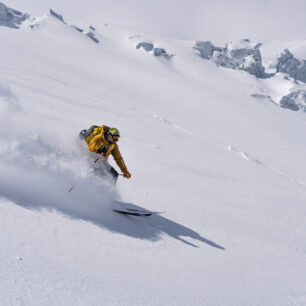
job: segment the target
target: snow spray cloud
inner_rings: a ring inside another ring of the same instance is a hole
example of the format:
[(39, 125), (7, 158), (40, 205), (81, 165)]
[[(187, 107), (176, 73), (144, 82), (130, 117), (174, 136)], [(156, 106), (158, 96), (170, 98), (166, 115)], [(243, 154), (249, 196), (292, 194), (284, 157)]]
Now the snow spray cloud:
[[(54, 139), (50, 139), (45, 130), (35, 127), (35, 121), (23, 113), (17, 97), (9, 87), (0, 83), (0, 191), (0, 196), (7, 198), (22, 206), (37, 209), (55, 209), (74, 217), (90, 219), (96, 215), (98, 211), (109, 205), (115, 198), (114, 190), (109, 184), (94, 176), (89, 166), (88, 156), (76, 148), (75, 153), (66, 152), (55, 145)], [(72, 184), (77, 187), (71, 193), (67, 192)]]

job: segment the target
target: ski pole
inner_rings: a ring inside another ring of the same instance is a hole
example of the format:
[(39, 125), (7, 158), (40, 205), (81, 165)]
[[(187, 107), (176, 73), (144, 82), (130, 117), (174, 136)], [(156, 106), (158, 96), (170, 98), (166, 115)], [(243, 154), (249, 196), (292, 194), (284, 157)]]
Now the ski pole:
[(103, 153), (101, 153), (96, 159), (93, 163), (93, 166), (103, 155)]

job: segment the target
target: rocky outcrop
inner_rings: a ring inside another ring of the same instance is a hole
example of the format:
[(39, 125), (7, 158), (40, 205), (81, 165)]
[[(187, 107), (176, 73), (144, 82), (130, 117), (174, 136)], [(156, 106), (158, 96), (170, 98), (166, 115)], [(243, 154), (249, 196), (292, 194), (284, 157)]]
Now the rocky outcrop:
[[(154, 44), (150, 42), (146, 41), (141, 41), (136, 45), (136, 49), (143, 49), (148, 52), (150, 52), (152, 51), (154, 56), (159, 57), (163, 57), (167, 59), (169, 59), (175, 55), (173, 54), (168, 54), (166, 50), (163, 48), (154, 48)], [(137, 39), (137, 40), (142, 37), (140, 36), (131, 36), (130, 39)]]
[(175, 55), (172, 55), (168, 54), (166, 50), (163, 48), (154, 48), (153, 51), (154, 56), (159, 57), (163, 57), (168, 59)]
[(62, 22), (62, 23), (66, 24), (66, 23), (63, 18), (63, 16), (55, 12), (54, 10), (50, 9), (50, 15), (56, 18)]
[(306, 83), (306, 62), (305, 60), (301, 60), (301, 61), (295, 58), (291, 52), (287, 49), (285, 49), (277, 60), (277, 68), (276, 66), (277, 72), (278, 72), (286, 73), (287, 74), (296, 80), (299, 80), (305, 83)]
[(212, 58), (215, 51), (221, 52), (222, 50), (222, 48), (214, 46), (210, 41), (196, 41), (194, 47), (192, 48), (198, 51), (199, 51), (199, 56), (205, 59), (209, 60)]
[(219, 66), (232, 69), (238, 69), (238, 66), (236, 62), (228, 56), (225, 52), (221, 52), (217, 51), (218, 52), (214, 52), (213, 57), (211, 60), (218, 66)]
[[(97, 37), (95, 28), (91, 25), (90, 25), (88, 29), (83, 29), (75, 25), (70, 25), (66, 23), (62, 15), (59, 14), (54, 11), (55, 10), (50, 9), (50, 16), (54, 17), (55, 18), (64, 24), (73, 28), (77, 31), (83, 34), (93, 41), (93, 42), (98, 43), (100, 42), (98, 38)], [(33, 25), (30, 26), (33, 28)], [(36, 26), (35, 24), (34, 26)]]
[(90, 38), (90, 39), (96, 43), (99, 43), (100, 42), (98, 38), (97, 38), (94, 30), (89, 30), (91, 31), (85, 32), (83, 31), (86, 36)]
[(18, 11), (7, 7), (2, 3), (0, 1), (0, 26), (3, 26), (18, 29), (19, 27), (29, 16), (28, 14), (24, 14)]
[(264, 69), (259, 48), (261, 44), (252, 45), (251, 40), (245, 39), (238, 42), (234, 43), (230, 41), (224, 48), (214, 46), (211, 42), (207, 41), (196, 41), (193, 48), (199, 52), (199, 56), (207, 60), (211, 60), (216, 63), (216, 65), (228, 68), (235, 69), (243, 70), (257, 77), (262, 78), (268, 77), (265, 73)]
[(239, 69), (244, 70), (255, 76), (259, 78), (263, 78), (266, 77), (265, 71), (263, 66), (260, 52), (258, 49), (254, 49), (252, 54), (251, 54), (248, 56), (244, 57), (243, 63), (239, 65)]
[(284, 108), (289, 109), (294, 111), (298, 111), (300, 109), (306, 111), (306, 91), (304, 90), (296, 90), (298, 91), (294, 91), (287, 95), (283, 97), (282, 98), (280, 102), (280, 106)]
[(141, 42), (137, 44), (136, 48), (138, 49), (142, 48), (146, 51), (148, 52), (153, 50), (154, 46), (152, 43), (148, 42)]

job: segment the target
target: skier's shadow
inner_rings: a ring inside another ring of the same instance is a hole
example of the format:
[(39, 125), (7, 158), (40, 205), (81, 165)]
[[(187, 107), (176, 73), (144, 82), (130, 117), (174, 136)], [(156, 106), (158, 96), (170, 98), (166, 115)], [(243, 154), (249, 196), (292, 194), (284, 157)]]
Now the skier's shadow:
[[(117, 202), (113, 200), (105, 201), (104, 205), (99, 203), (100, 198), (96, 193), (84, 192), (81, 187), (75, 190), (72, 194), (67, 192), (63, 193), (59, 193), (57, 189), (52, 189), (52, 185), (39, 186), (45, 189), (32, 192), (33, 189), (27, 187), (24, 181), (23, 184), (0, 186), (0, 194), (6, 198), (11, 200), (16, 204), (25, 208), (30, 209), (39, 210), (44, 209), (57, 211), (72, 219), (88, 221), (104, 229), (139, 239), (144, 239), (154, 242), (162, 239), (164, 233), (187, 245), (194, 247), (199, 247), (192, 242), (185, 240), (190, 238), (225, 251), (225, 248), (212, 241), (205, 238), (193, 230), (166, 218), (161, 215), (153, 215), (149, 217), (140, 217), (124, 215), (118, 213), (112, 210)], [(122, 205), (132, 208), (145, 210), (142, 207), (129, 203), (118, 202)], [(87, 198), (87, 204), (82, 200)], [(85, 188), (89, 188), (88, 184)]]
[[(156, 241), (160, 240), (162, 235), (165, 234), (190, 246), (198, 248), (198, 246), (191, 242), (186, 240), (186, 238), (190, 238), (206, 244), (212, 247), (219, 248), (217, 249), (226, 250), (223, 246), (219, 245), (216, 243), (203, 237), (198, 233), (193, 230), (171, 220), (166, 218), (161, 215), (153, 215), (149, 217), (138, 217), (126, 215), (121, 215), (114, 212), (115, 216), (113, 217), (119, 220), (115, 223), (107, 226), (112, 230), (137, 238), (143, 239), (147, 239), (151, 241)], [(130, 203), (126, 203), (120, 202), (121, 205), (128, 206), (129, 208), (140, 209), (144, 210), (144, 208)], [(117, 227), (119, 224), (119, 228), (114, 229), (114, 226)], [(104, 221), (101, 225), (105, 226)]]

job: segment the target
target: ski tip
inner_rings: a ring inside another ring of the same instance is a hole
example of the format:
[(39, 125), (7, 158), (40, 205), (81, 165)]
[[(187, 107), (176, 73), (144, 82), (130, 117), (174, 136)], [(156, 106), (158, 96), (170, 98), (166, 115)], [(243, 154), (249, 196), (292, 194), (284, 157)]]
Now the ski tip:
[(129, 215), (134, 216), (145, 217), (155, 215), (157, 215), (165, 212), (157, 212), (145, 211), (129, 210), (113, 209), (113, 211), (114, 211), (121, 214)]

